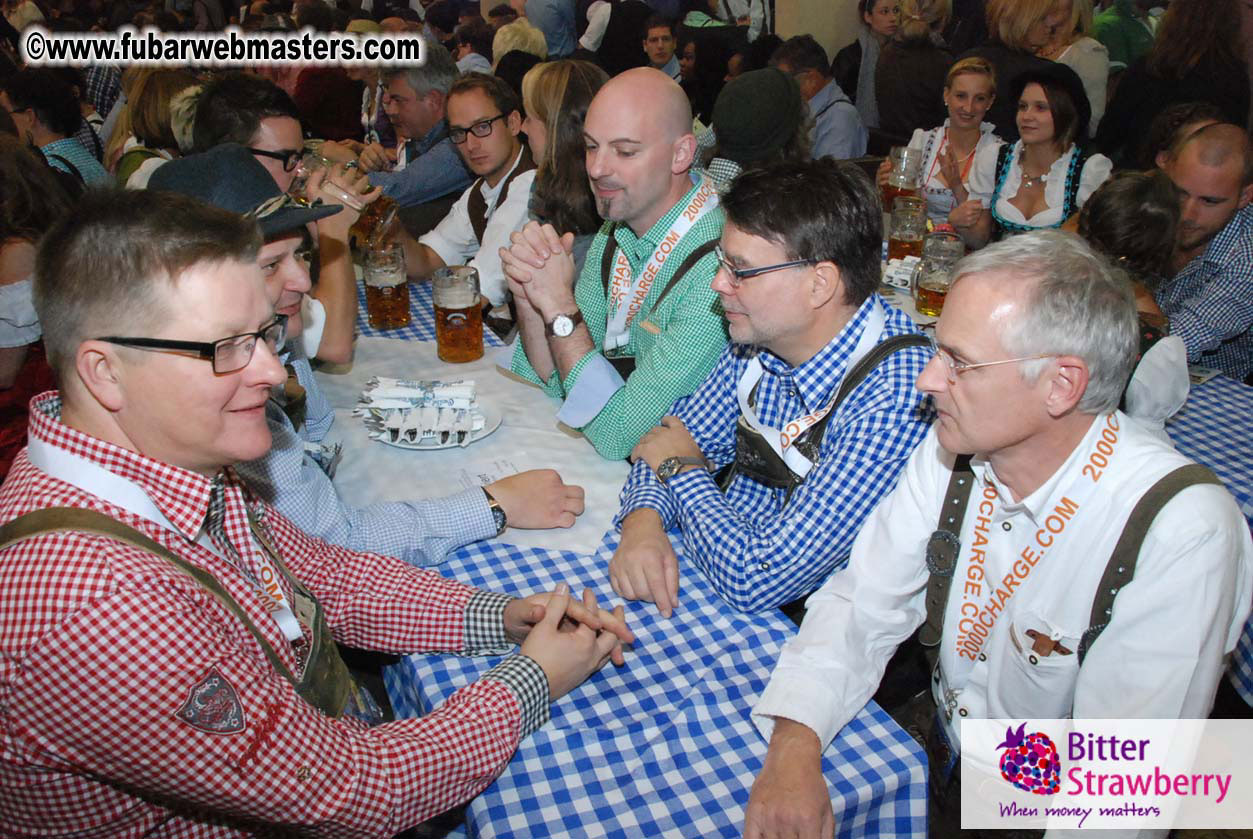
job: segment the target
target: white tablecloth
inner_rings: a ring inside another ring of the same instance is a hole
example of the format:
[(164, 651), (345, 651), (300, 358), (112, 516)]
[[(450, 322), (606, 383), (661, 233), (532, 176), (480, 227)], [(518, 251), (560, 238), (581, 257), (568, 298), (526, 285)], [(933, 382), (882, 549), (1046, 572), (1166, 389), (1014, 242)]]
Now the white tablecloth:
[[(336, 419), (327, 442), (343, 442), (344, 456), (334, 478), (341, 495), (353, 505), (447, 495), (462, 489), (479, 475), (499, 472), (502, 461), (521, 470), (555, 467), (567, 482), (584, 487), (587, 509), (572, 528), (537, 531), (509, 529), (501, 539), (517, 546), (550, 548), (591, 555), (599, 546), (618, 508), (618, 495), (628, 473), (628, 463), (603, 460), (586, 440), (559, 427), (555, 418), (558, 403), (538, 389), (508, 377), (496, 369), (494, 354), (511, 350), (489, 350), (482, 360), (465, 364), (448, 364), (437, 359), (434, 343), (367, 337), (358, 340), (352, 366), (318, 370), (319, 382), (336, 411)], [(499, 409), (504, 417), (499, 430), (468, 447), (431, 451), (408, 451), (370, 440), (360, 418), (350, 414), (371, 375), (415, 379), (475, 379), (480, 400)]]

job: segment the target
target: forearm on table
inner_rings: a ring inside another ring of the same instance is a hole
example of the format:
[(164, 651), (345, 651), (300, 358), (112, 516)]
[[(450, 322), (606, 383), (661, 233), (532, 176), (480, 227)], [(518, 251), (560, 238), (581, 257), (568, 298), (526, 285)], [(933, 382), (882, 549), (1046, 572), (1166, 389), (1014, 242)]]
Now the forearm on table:
[(615, 516), (614, 525), (621, 528), (627, 518), (637, 511), (644, 510), (656, 513), (660, 519), (663, 529), (668, 530), (672, 527), (677, 515), (678, 508), (668, 490), (660, 483), (651, 467), (644, 460), (638, 460), (632, 466), (621, 493), (621, 505), (619, 513)]
[(399, 237), (405, 257), (406, 273), (411, 280), (429, 280), (432, 273), (438, 268), (445, 267), (446, 263), (433, 248), (414, 239), (405, 232)]
[(326, 318), (317, 353), (317, 358), (334, 363), (346, 363), (352, 360), (358, 301), (356, 287), (356, 279), (347, 242), (336, 237), (320, 236), (318, 255), (320, 262), (318, 283), (311, 293), (324, 306)]
[(425, 566), (441, 564), (451, 552), (467, 544), (494, 536), (496, 529), (484, 493), (475, 487), (447, 497), (373, 504), (365, 507), (346, 510), (344, 538), (329, 540), (353, 550), (397, 557), (412, 565)]

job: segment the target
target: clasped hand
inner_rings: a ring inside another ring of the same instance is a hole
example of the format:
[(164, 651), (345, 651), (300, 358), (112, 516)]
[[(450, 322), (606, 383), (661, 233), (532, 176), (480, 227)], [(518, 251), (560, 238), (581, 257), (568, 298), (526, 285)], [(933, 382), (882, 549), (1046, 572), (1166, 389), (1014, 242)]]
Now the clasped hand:
[(503, 269), (509, 281), (509, 287), (518, 303), (530, 305), (547, 321), (559, 314), (568, 313), (577, 308), (574, 298), (575, 269), (572, 252), (574, 238), (572, 233), (558, 234), (552, 225), (530, 222), (521, 230), (511, 234), (511, 247), (499, 249)]
[(552, 594), (537, 594), (511, 601), (505, 608), (504, 620), (506, 633), (511, 640), (522, 645), (520, 651), (540, 665), (548, 679), (551, 699), (563, 696), (611, 659), (618, 667), (624, 664), (622, 645), (632, 643), (636, 639), (625, 623), (623, 607), (619, 605), (611, 611), (599, 609), (594, 593), (585, 589), (582, 603), (572, 598), (568, 586), (562, 582)]

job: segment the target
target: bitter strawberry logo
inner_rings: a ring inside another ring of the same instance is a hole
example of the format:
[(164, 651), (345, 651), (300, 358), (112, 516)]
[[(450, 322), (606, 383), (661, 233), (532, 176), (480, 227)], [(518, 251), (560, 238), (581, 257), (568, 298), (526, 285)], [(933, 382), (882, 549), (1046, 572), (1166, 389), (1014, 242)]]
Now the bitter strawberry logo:
[(1007, 727), (1005, 739), (997, 748), (1003, 750), (999, 764), (1002, 777), (1016, 787), (1035, 794), (1050, 795), (1057, 793), (1060, 786), (1060, 763), (1057, 747), (1046, 734), (1039, 732), (1025, 734), (1026, 722), (1015, 731), (1012, 727)]

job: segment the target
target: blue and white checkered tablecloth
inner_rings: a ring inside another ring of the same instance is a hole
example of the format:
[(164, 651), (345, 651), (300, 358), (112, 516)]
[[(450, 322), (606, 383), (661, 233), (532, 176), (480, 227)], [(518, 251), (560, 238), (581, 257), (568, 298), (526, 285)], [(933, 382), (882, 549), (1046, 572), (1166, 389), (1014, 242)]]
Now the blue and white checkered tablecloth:
[[(1242, 511), (1253, 527), (1253, 388), (1223, 376), (1219, 376), (1193, 388), (1183, 411), (1168, 424), (1168, 430), (1180, 452), (1208, 467), (1221, 479), (1239, 503)], [(1233, 685), (1249, 705), (1253, 705), (1253, 618), (1249, 619), (1231, 660), (1230, 678)]]
[[(627, 620), (638, 638), (622, 670), (610, 665), (553, 706), (553, 720), (524, 741), (501, 777), (467, 807), (467, 831), (473, 837), (741, 837), (744, 811), (767, 745), (749, 719), (750, 711), (765, 685), (783, 643), (795, 629), (779, 613), (745, 616), (723, 603), (698, 571), (681, 561), (680, 605), (671, 619), (662, 619), (650, 603), (627, 603)], [(927, 786), (924, 754), (919, 746), (873, 702), (847, 726), (823, 757), (840, 836), (904, 837), (925, 835)], [(522, 594), (550, 590), (561, 580), (578, 593), (591, 587), (602, 601), (616, 599), (608, 585), (606, 568), (618, 538), (613, 532), (592, 557), (482, 542), (461, 550), (441, 569), (449, 576), (491, 590)], [(500, 659), (414, 655), (387, 669), (386, 685), (398, 716), (420, 716), (496, 663)]]
[[(385, 330), (375, 329), (369, 325), (365, 297), (364, 285), (359, 281), (357, 285), (358, 303), (357, 331), (360, 335), (432, 342), (436, 341), (432, 290), (430, 282), (409, 282), (410, 298), (411, 323), (401, 328)], [(504, 344), (491, 330), (484, 328), (484, 342), (486, 347), (500, 347)]]

